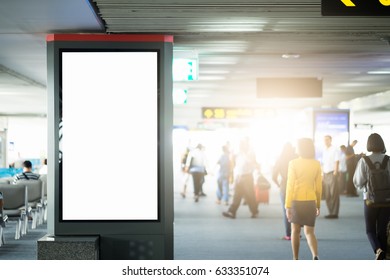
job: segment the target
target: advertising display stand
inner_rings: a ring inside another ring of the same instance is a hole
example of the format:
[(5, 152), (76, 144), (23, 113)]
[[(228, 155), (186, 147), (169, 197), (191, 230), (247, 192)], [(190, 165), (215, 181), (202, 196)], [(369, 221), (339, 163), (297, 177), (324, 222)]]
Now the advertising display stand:
[[(49, 150), (48, 148), (48, 235), (38, 242), (38, 256), (43, 259), (67, 259), (81, 255), (80, 248), (89, 248), (93, 259), (173, 259), (173, 193), (172, 136), (173, 117), (172, 98), (172, 68), (173, 36), (159, 35), (53, 34), (47, 36)], [(67, 247), (67, 256), (56, 255), (49, 247), (60, 243)], [(40, 248), (45, 248), (46, 254), (40, 254)]]

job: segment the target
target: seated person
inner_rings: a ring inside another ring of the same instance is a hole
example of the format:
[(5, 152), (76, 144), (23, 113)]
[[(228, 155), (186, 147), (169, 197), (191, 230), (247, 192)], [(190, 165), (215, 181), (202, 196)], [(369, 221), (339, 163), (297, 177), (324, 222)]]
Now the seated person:
[(27, 160), (23, 162), (23, 172), (14, 176), (14, 180), (13, 183), (15, 184), (20, 180), (38, 180), (40, 176), (41, 175), (32, 172), (32, 162)]

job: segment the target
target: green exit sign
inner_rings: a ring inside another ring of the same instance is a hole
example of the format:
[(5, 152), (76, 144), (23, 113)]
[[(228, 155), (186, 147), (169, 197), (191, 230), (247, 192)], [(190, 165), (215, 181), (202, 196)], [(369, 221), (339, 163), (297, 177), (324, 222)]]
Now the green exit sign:
[(321, 6), (322, 16), (390, 16), (390, 0), (321, 0)]
[(173, 81), (190, 81), (197, 80), (198, 78), (198, 60), (193, 58), (174, 58), (173, 61), (172, 67)]

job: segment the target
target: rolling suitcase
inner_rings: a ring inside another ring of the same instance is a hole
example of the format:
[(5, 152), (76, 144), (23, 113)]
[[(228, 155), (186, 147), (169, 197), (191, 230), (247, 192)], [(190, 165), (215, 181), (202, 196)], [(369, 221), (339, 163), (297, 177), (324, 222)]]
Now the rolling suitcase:
[(255, 187), (255, 195), (257, 203), (262, 203), (269, 204), (269, 190), (271, 186), (268, 180), (261, 174), (260, 174), (257, 180)]
[(256, 199), (257, 203), (260, 203), (269, 204), (269, 189), (262, 189), (258, 187), (256, 187), (255, 191)]

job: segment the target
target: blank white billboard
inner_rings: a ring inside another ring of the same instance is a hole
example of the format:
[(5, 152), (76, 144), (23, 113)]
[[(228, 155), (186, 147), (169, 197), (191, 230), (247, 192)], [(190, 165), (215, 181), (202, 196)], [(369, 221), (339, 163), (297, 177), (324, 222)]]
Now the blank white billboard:
[(62, 153), (62, 221), (80, 220), (158, 220), (158, 51), (67, 51), (63, 50), (61, 59), (62, 113), (62, 137), (60, 141), (60, 149)]

